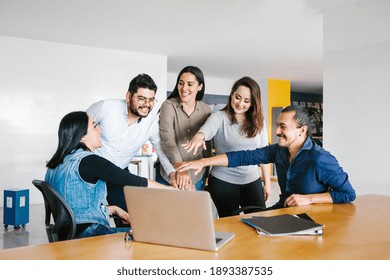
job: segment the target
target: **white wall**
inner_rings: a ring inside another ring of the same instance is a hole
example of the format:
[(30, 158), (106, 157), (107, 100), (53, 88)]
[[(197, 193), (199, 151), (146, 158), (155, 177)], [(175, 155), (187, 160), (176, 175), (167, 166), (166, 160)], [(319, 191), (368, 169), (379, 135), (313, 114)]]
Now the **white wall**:
[(266, 125), (268, 122), (268, 79), (256, 79), (260, 87), (261, 93), (263, 114)]
[[(206, 94), (227, 95), (229, 95), (232, 86), (235, 81), (227, 79), (215, 78), (209, 76), (205, 73), (204, 72), (205, 84), (206, 84), (205, 91)], [(174, 88), (176, 83), (178, 73), (168, 73), (167, 90), (171, 92)]]
[(357, 191), (358, 195), (369, 193), (385, 194), (390, 195), (390, 184), (389, 167), (390, 149), (388, 148), (390, 136), (390, 116), (389, 112), (390, 90), (389, 76), (390, 72), (390, 18), (388, 14), (390, 10), (390, 0), (360, 1), (324, 11), (324, 114), (324, 147), (333, 153), (350, 176), (350, 180)]
[(153, 78), (158, 86), (157, 99), (161, 100), (165, 99), (167, 87), (167, 60), (166, 56), (136, 53), (31, 40), (0, 36), (0, 131), (1, 135), (0, 154), (0, 207), (3, 207), (3, 190), (10, 188), (30, 188), (30, 203), (39, 203), (43, 201), (41, 195), (31, 184), (32, 179), (43, 179), (45, 172), (45, 163), (53, 154), (57, 145), (57, 131), (60, 119), (68, 112), (78, 110), (85, 110), (90, 104), (101, 99), (110, 98), (124, 98), (130, 80), (139, 73), (147, 73)]

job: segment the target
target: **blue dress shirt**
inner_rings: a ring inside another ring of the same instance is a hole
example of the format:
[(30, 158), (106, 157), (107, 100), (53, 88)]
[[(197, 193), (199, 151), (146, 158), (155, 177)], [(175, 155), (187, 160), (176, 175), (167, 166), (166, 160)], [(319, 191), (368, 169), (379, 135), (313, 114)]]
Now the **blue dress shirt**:
[(356, 197), (355, 191), (350, 183), (348, 179), (348, 175), (340, 166), (336, 158), (327, 151), (316, 144), (308, 137), (304, 144), (295, 157), (289, 163), (289, 154), (288, 149), (275, 144), (262, 148), (251, 150), (232, 152), (227, 153), (229, 163), (228, 167), (233, 167), (247, 165), (274, 163), (277, 171), (279, 185), (281, 190), (279, 204), (283, 205), (284, 201), (292, 194), (312, 194), (329, 192), (334, 203), (348, 203), (353, 201)]

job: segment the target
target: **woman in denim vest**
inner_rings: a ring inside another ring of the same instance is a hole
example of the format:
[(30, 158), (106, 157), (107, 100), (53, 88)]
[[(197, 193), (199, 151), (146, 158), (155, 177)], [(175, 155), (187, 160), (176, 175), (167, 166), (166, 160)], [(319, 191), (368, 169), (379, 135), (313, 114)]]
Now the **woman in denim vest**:
[(110, 214), (116, 215), (126, 223), (129, 224), (129, 217), (127, 212), (116, 206), (106, 206), (107, 191), (106, 182), (119, 185), (130, 185), (144, 187), (166, 187), (152, 180), (140, 177), (132, 174), (118, 167), (107, 160), (91, 152), (101, 146), (101, 129), (95, 123), (92, 118), (88, 117), (87, 112), (71, 112), (61, 120), (58, 132), (59, 142), (57, 150), (47, 164), (48, 169), (45, 178), (46, 182), (55, 188), (64, 198), (73, 210), (77, 225), (76, 238), (93, 236), (114, 233), (128, 230), (128, 228), (110, 228), (109, 219)]

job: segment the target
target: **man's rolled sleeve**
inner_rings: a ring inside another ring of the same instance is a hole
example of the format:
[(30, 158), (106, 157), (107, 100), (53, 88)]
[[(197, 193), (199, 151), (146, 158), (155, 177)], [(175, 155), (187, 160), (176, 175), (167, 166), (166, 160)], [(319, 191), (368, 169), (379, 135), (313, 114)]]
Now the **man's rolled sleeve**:
[(336, 158), (329, 153), (325, 153), (327, 154), (323, 154), (318, 158), (316, 171), (320, 182), (329, 188), (329, 192), (334, 204), (341, 203), (348, 203), (354, 201), (356, 197), (356, 194), (354, 189), (349, 181), (347, 173), (343, 171)]

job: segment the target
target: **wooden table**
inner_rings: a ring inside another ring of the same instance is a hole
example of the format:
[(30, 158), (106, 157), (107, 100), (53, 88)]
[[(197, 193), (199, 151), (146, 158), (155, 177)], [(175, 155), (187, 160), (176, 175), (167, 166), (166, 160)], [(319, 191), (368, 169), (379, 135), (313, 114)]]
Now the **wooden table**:
[[(170, 260), (183, 259), (203, 260), (212, 259), (219, 259), (226, 260), (231, 259), (252, 260), (256, 259), (279, 260), (293, 259), (300, 260), (312, 259), (321, 260), (347, 259), (354, 260), (371, 260), (390, 259), (390, 196), (378, 195), (364, 195), (358, 197), (356, 201), (350, 204), (340, 205), (326, 204), (294, 207), (258, 213), (255, 215), (268, 216), (286, 213), (295, 214), (305, 212), (317, 222), (325, 225), (323, 236), (280, 236), (276, 237), (260, 236), (250, 227), (240, 221), (241, 216), (230, 217), (216, 220), (215, 225), (217, 231), (228, 231), (236, 233), (236, 237), (226, 245), (219, 252), (212, 252), (136, 242), (124, 242), (124, 234), (117, 234), (25, 247), (4, 250), (0, 251), (0, 259), (22, 259), (26, 260), (37, 259), (72, 259), (76, 260), (87, 259), (130, 259), (151, 260), (166, 259)], [(253, 216), (253, 214), (244, 216)]]

